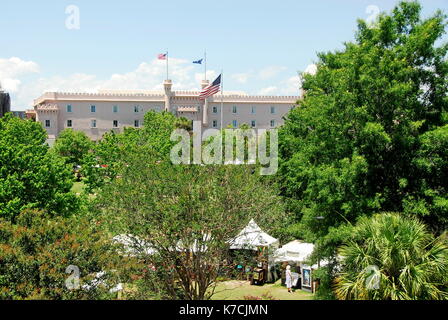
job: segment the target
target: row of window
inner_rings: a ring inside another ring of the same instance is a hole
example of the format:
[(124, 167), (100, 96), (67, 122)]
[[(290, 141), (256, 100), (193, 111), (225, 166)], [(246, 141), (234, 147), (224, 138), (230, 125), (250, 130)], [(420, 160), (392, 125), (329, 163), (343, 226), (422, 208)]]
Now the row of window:
[[(212, 122), (212, 126), (213, 128), (217, 128), (218, 126), (218, 122), (217, 120), (213, 120)], [(232, 127), (237, 128), (238, 126), (238, 122), (237, 120), (233, 120), (232, 123)], [(270, 123), (270, 127), (274, 128), (276, 126), (276, 122), (275, 120), (271, 120)], [(251, 120), (251, 127), (254, 128), (256, 127), (256, 120)]]
[[(270, 111), (271, 114), (276, 114), (277, 112), (277, 108), (273, 106), (271, 106)], [(66, 109), (68, 113), (74, 112), (73, 111), (72, 105), (68, 105), (67, 104)], [(92, 113), (96, 113), (96, 106), (91, 104), (90, 108), (90, 112)], [(117, 114), (119, 109), (117, 105), (112, 106), (112, 111)], [(141, 110), (140, 106), (134, 106), (134, 113), (139, 113)], [(232, 109), (232, 113), (237, 115), (238, 111), (238, 110), (237, 106), (233, 106)], [(218, 107), (213, 105), (212, 110), (214, 114), (218, 113)], [(252, 105), (251, 110), (251, 114), (256, 114), (256, 107)]]
[[(119, 121), (117, 120), (113, 120), (112, 123), (113, 128), (118, 128), (119, 126)], [(97, 126), (97, 122), (94, 118), (91, 121), (91, 128), (96, 128)], [(66, 124), (67, 128), (72, 128), (73, 124), (72, 120), (67, 120)], [(45, 120), (45, 127), (50, 129), (51, 125), (51, 121), (49, 120)], [(139, 128), (140, 126), (140, 120), (134, 120), (134, 127)], [(213, 120), (212, 125), (213, 129), (218, 127), (218, 122), (217, 120)], [(232, 121), (232, 125), (235, 129), (236, 128), (238, 127), (238, 123), (237, 119)], [(270, 127), (275, 128), (276, 124), (275, 120), (271, 120), (270, 123)], [(251, 120), (251, 127), (254, 128), (256, 127), (256, 120)]]
[[(119, 121), (117, 120), (113, 120), (112, 123), (113, 128), (118, 128), (119, 126)], [(72, 120), (67, 120), (66, 125), (67, 128), (71, 128), (73, 127), (73, 123)], [(92, 119), (91, 122), (91, 128), (96, 128), (97, 126), (97, 121), (94, 119)], [(51, 126), (51, 121), (49, 120), (45, 120), (45, 126), (46, 128), (50, 128)], [(134, 120), (134, 127), (139, 128), (140, 126), (140, 120)]]
[[(272, 114), (276, 114), (277, 112), (277, 108), (273, 106), (271, 106), (270, 109), (270, 113)], [(233, 114), (237, 114), (238, 112), (238, 108), (237, 106), (233, 106), (232, 108), (232, 112)], [(215, 114), (219, 113), (218, 112), (218, 108), (217, 106), (213, 106), (212, 108), (212, 112)], [(257, 107), (253, 106), (251, 108), (251, 114), (256, 114), (256, 108)]]
[[(73, 108), (72, 105), (67, 105), (66, 108), (67, 113), (71, 113), (73, 112)], [(134, 106), (134, 113), (139, 113), (143, 109), (139, 106)], [(92, 113), (96, 113), (96, 107), (95, 105), (91, 105), (90, 108), (90, 112)], [(117, 105), (115, 105), (112, 107), (112, 111), (115, 113), (118, 113), (119, 109)]]

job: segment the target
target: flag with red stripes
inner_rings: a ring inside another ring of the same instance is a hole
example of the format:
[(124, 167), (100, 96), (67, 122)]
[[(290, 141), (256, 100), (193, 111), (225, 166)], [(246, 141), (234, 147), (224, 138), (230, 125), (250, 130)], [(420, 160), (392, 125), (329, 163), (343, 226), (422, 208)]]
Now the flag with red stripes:
[(159, 54), (158, 56), (158, 60), (166, 60), (167, 58), (167, 53), (163, 54)]
[(205, 99), (219, 92), (220, 91), (221, 83), (221, 79), (222, 75), (219, 75), (218, 77), (213, 83), (206, 87), (200, 92), (199, 97), (201, 99)]

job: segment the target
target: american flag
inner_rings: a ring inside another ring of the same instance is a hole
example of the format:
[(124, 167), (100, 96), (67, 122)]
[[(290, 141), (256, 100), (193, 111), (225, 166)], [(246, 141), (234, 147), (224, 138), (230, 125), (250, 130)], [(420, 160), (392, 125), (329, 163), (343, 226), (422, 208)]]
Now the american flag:
[(163, 54), (159, 54), (158, 56), (158, 60), (166, 60), (167, 56), (167, 53)]
[(206, 99), (206, 98), (215, 94), (220, 91), (221, 81), (221, 76), (223, 75), (219, 75), (217, 79), (211, 84), (203, 89), (200, 93), (199, 98), (202, 99)]

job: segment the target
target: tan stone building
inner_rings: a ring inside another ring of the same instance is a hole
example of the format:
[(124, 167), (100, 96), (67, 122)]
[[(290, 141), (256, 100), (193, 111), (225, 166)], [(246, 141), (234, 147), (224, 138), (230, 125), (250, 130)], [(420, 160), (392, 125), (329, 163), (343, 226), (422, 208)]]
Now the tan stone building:
[[(296, 96), (274, 96), (252, 95), (228, 92), (220, 93), (204, 101), (199, 99), (199, 91), (172, 91), (172, 81), (166, 79), (163, 91), (129, 91), (101, 90), (97, 93), (74, 93), (52, 92), (46, 93), (34, 101), (34, 109), (36, 113), (36, 120), (40, 122), (47, 131), (50, 139), (55, 139), (62, 130), (69, 128), (82, 131), (95, 140), (100, 139), (103, 134), (111, 130), (119, 131), (124, 127), (139, 127), (143, 125), (144, 114), (151, 110), (160, 111), (167, 110), (178, 116), (201, 122), (203, 128), (221, 128), (221, 102), (223, 106), (222, 120), (224, 128), (229, 126), (238, 127), (245, 123), (251, 127), (268, 129), (277, 127), (283, 124), (283, 117), (293, 108), (300, 97)], [(202, 87), (208, 86), (209, 81), (202, 81)]]

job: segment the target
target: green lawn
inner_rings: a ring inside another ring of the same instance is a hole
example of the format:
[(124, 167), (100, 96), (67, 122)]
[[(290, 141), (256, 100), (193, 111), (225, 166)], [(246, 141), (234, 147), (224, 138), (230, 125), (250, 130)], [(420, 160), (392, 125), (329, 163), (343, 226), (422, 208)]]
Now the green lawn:
[(266, 284), (263, 286), (253, 286), (247, 281), (239, 281), (233, 280), (231, 281), (220, 282), (217, 286), (214, 294), (211, 300), (244, 300), (244, 296), (254, 296), (261, 297), (262, 295), (267, 293), (274, 298), (278, 300), (313, 300), (313, 294), (300, 290), (298, 290), (292, 293), (288, 293), (286, 287), (280, 285), (280, 280), (274, 284)]
[(82, 181), (80, 182), (76, 182), (73, 184), (72, 191), (73, 192), (77, 194), (81, 194), (84, 190), (85, 186), (83, 182)]
[[(84, 191), (86, 186), (85, 186), (84, 182), (80, 181), (82, 182), (74, 182), (73, 186), (72, 187), (71, 191), (78, 195), (81, 195)], [(94, 199), (96, 196), (96, 194), (89, 194), (88, 197), (90, 199)]]

